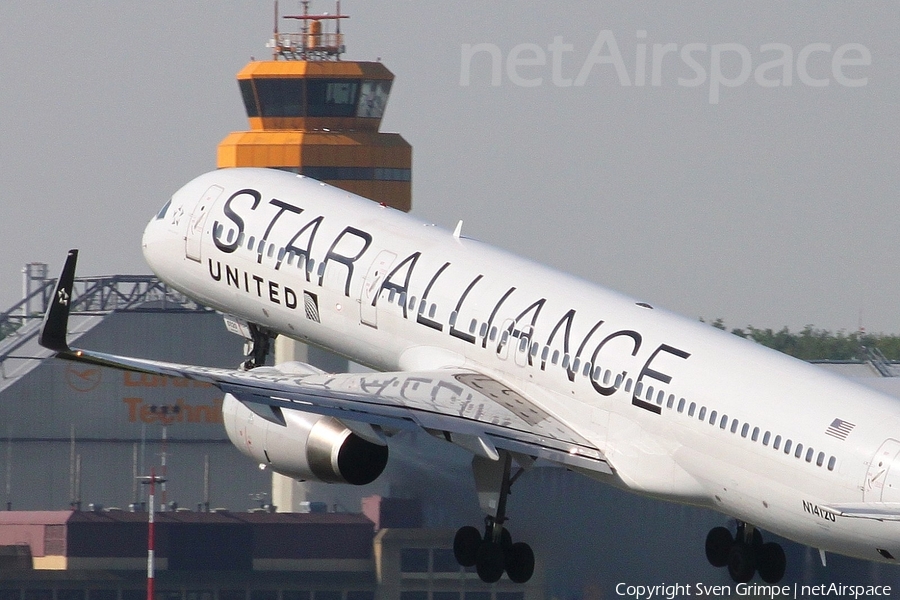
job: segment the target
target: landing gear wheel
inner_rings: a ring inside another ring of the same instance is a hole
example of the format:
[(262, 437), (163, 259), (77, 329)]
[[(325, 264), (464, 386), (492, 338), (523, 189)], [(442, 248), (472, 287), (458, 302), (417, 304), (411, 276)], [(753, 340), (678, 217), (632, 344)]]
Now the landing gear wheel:
[(729, 554), (734, 541), (733, 537), (728, 529), (724, 527), (716, 527), (711, 529), (707, 536), (705, 546), (706, 555), (707, 559), (712, 566), (717, 568), (726, 566), (728, 564)]
[(475, 527), (469, 526), (464, 526), (458, 530), (454, 538), (453, 547), (454, 555), (458, 563), (464, 567), (470, 567), (476, 565), (476, 555), (483, 538), (480, 532)]
[(485, 541), (480, 544), (476, 553), (476, 570), (479, 577), (484, 583), (495, 583), (502, 577), (504, 570), (506, 561), (504, 552), (500, 544), (490, 541)]
[(777, 583), (783, 578), (786, 567), (786, 558), (782, 548), (778, 543), (770, 542), (762, 545), (757, 551), (758, 572), (760, 576), (766, 583), (773, 584)]
[(729, 553), (727, 565), (729, 574), (735, 583), (747, 583), (753, 578), (756, 568), (754, 550), (751, 545), (739, 541), (733, 544)]
[(274, 337), (273, 333), (268, 330), (253, 323), (248, 323), (248, 328), (251, 336), (250, 347), (247, 358), (241, 366), (245, 370), (250, 370), (265, 365), (271, 346), (271, 342)]
[(510, 580), (515, 583), (524, 583), (528, 581), (533, 574), (535, 565), (533, 552), (531, 548), (527, 543), (519, 542), (510, 546), (506, 556), (506, 571)]

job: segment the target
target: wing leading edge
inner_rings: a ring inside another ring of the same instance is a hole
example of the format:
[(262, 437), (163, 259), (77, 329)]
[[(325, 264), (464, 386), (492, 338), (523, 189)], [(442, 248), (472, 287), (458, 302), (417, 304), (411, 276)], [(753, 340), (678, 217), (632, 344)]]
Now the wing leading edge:
[(526, 397), (497, 380), (474, 371), (461, 369), (415, 372), (326, 374), (314, 373), (293, 363), (244, 371), (163, 362), (71, 348), (67, 344), (67, 327), (78, 251), (71, 249), (44, 319), (40, 340), (41, 345), (55, 352), (58, 358), (124, 370), (196, 380), (212, 384), (242, 401), (337, 417), (342, 420), (402, 429), (423, 428), (478, 454), (494, 458), (498, 448), (546, 459), (563, 465), (609, 474), (614, 473), (601, 452), (573, 429)]

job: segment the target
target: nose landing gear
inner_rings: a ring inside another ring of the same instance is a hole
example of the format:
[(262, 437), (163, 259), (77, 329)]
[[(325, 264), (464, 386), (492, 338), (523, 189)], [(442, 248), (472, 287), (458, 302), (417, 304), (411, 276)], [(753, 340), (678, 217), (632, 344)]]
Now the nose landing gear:
[(480, 579), (487, 583), (495, 583), (506, 572), (510, 580), (516, 583), (525, 583), (532, 577), (534, 570), (534, 555), (530, 546), (522, 542), (513, 543), (511, 534), (503, 525), (506, 520), (506, 502), (512, 485), (521, 473), (521, 469), (511, 477), (512, 457), (507, 451), (500, 451), (500, 459), (496, 461), (476, 456), (472, 461), (480, 502), (487, 513), (494, 509), (494, 516), (488, 515), (485, 519), (485, 527), (483, 535), (476, 527), (466, 526), (459, 529), (454, 537), (454, 554), (460, 565), (466, 567), (475, 566)]

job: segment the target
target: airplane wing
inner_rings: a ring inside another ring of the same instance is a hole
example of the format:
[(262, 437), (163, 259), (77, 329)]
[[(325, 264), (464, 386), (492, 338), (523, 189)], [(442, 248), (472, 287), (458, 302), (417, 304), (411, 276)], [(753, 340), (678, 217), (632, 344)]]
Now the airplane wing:
[(460, 369), (413, 372), (350, 374), (324, 374), (289, 363), (280, 367), (262, 367), (247, 371), (178, 364), (116, 355), (69, 347), (66, 339), (69, 309), (78, 250), (71, 250), (43, 322), (40, 343), (62, 359), (119, 369), (207, 382), (245, 402), (268, 405), (337, 417), (353, 429), (353, 422), (403, 429), (423, 428), (480, 455), (497, 460), (499, 448), (574, 467), (612, 474), (612, 469), (601, 452), (572, 428), (518, 392), (488, 376), (469, 370)]
[(834, 504), (822, 506), (822, 508), (831, 512), (838, 516), (883, 521), (900, 521), (900, 503), (892, 502), (862, 502), (858, 503)]

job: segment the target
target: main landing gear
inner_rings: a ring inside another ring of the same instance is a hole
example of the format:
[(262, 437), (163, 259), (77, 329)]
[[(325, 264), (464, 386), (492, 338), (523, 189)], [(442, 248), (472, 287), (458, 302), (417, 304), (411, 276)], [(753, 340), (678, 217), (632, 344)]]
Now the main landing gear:
[(726, 527), (714, 527), (707, 536), (705, 547), (707, 559), (711, 565), (718, 568), (727, 566), (729, 574), (734, 581), (740, 583), (749, 582), (757, 571), (764, 582), (772, 584), (778, 583), (784, 575), (787, 561), (782, 547), (775, 542), (763, 543), (761, 532), (753, 526), (739, 521), (734, 538)]
[(247, 359), (242, 363), (241, 368), (245, 370), (251, 370), (257, 367), (265, 365), (271, 347), (271, 343), (275, 336), (271, 331), (253, 323), (248, 323), (248, 328), (251, 338), (248, 343), (249, 349), (246, 354)]
[(506, 504), (511, 486), (522, 472), (521, 468), (511, 477), (512, 456), (506, 451), (500, 451), (500, 459), (495, 461), (477, 456), (473, 459), (473, 467), (480, 503), (485, 512), (494, 513), (485, 517), (485, 526), (483, 535), (476, 527), (466, 526), (458, 530), (454, 539), (454, 554), (460, 565), (466, 567), (475, 566), (480, 579), (488, 584), (499, 580), (505, 571), (512, 582), (525, 584), (534, 573), (534, 555), (530, 545), (521, 542), (513, 543), (511, 535), (504, 525), (506, 519)]

